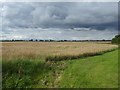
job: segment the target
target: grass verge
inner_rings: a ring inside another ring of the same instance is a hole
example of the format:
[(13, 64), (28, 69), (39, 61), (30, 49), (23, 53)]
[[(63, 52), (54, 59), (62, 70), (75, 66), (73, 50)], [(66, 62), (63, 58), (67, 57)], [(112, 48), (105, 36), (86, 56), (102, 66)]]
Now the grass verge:
[(81, 88), (117, 88), (118, 86), (118, 50), (112, 51), (114, 50), (110, 50), (109, 53), (104, 53), (109, 51), (102, 52), (98, 54), (99, 56), (90, 57), (86, 58), (81, 58), (73, 60), (70, 59), (65, 61), (62, 59), (60, 59), (64, 61), (54, 62), (56, 61), (32, 60), (23, 59), (17, 60), (3, 60), (2, 65), (3, 70), (2, 73), (2, 78), (3, 78), (2, 82), (3, 88), (56, 88)]
[(64, 63), (65, 62), (60, 62), (56, 63), (47, 61), (49, 62), (47, 62), (39, 60), (30, 60), (24, 59), (26, 60), (19, 59), (21, 60), (13, 60), (7, 61), (9, 60), (4, 60), (2, 63), (2, 87), (5, 88), (33, 88), (37, 87), (41, 88), (54, 87), (54, 79), (58, 76), (55, 76), (59, 74), (59, 70), (62, 70)]
[(65, 70), (61, 78), (60, 87), (65, 88), (118, 88), (118, 50), (113, 51), (108, 53), (103, 54), (103, 55), (91, 57), (82, 59), (78, 59), (74, 61), (64, 61), (68, 63), (67, 66), (68, 66)]

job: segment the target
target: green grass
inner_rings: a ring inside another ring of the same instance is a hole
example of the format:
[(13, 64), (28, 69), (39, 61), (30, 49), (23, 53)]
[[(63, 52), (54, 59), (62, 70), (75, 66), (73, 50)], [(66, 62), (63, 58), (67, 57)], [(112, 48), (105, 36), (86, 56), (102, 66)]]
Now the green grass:
[(9, 61), (7, 60), (3, 60), (2, 64), (3, 72), (2, 70), (2, 75), (3, 81), (2, 79), (3, 88), (56, 88), (54, 87), (59, 88), (117, 88), (118, 86), (118, 50), (116, 50), (106, 53), (105, 53), (102, 55), (90, 57), (78, 59), (61, 61), (58, 62), (54, 61), (47, 61), (47, 62), (44, 60), (32, 60), (34, 59), (28, 60), (24, 59), (20, 60), (13, 60)]
[(65, 70), (61, 78), (60, 87), (65, 88), (117, 88), (118, 86), (118, 50), (117, 50), (115, 51), (114, 51), (107, 53), (103, 55), (91, 57), (82, 59), (78, 59), (74, 61), (69, 61), (69, 64), (67, 60), (68, 66)]
[(37, 61), (29, 60), (24, 60), (6, 61), (4, 60), (2, 65), (3, 67), (3, 73), (2, 71), (3, 77), (3, 82), (2, 80), (3, 84), (3, 88), (30, 88), (34, 86), (36, 84), (37, 80), (35, 80), (35, 77), (40, 74), (41, 75), (47, 72), (48, 69), (44, 64), (39, 61), (35, 62)]
[(26, 60), (22, 59), (24, 60), (20, 59), (22, 60), (13, 60), (7, 61), (9, 60), (3, 60), (2, 65), (2, 87), (5, 88), (33, 88), (37, 87), (41, 88), (52, 87), (52, 86), (54, 83), (54, 79), (55, 75), (60, 71), (58, 70), (62, 70), (63, 67), (57, 67), (64, 64), (63, 62), (56, 63), (52, 62), (47, 62), (40, 60), (30, 60), (24, 59)]

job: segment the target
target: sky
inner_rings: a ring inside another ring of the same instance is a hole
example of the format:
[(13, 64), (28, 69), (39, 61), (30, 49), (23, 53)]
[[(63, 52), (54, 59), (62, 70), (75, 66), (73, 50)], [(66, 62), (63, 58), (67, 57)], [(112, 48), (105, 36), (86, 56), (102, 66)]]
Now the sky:
[(0, 23), (2, 23), (0, 27), (1, 39), (5, 40), (6, 39), (45, 39), (64, 40), (62, 39), (71, 40), (94, 40), (111, 39), (116, 35), (118, 34), (118, 25), (117, 27), (118, 21), (118, 3), (116, 2), (4, 2), (1, 4), (0, 2)]

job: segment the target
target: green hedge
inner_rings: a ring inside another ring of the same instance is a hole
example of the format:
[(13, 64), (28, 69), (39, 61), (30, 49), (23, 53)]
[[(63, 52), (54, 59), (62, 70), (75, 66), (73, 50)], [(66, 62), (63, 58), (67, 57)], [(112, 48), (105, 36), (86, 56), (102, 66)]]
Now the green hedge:
[(120, 35), (116, 35), (112, 40), (112, 44), (120, 44)]

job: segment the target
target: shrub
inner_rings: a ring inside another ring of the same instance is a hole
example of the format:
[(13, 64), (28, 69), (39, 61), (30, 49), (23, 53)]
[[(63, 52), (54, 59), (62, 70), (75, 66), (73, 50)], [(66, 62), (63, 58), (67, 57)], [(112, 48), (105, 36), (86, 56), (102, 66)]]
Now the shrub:
[(3, 88), (30, 88), (34, 86), (34, 84), (38, 83), (37, 79), (36, 78), (38, 75), (41, 76), (45, 73), (49, 71), (49, 67), (45, 66), (45, 63), (40, 61), (28, 60), (24, 59), (26, 60), (21, 60), (21, 59), (19, 60), (10, 60), (12, 61), (3, 60), (2, 65), (3, 70), (2, 71), (2, 84)]
[(112, 40), (112, 43), (115, 44), (120, 44), (120, 35), (116, 35)]

